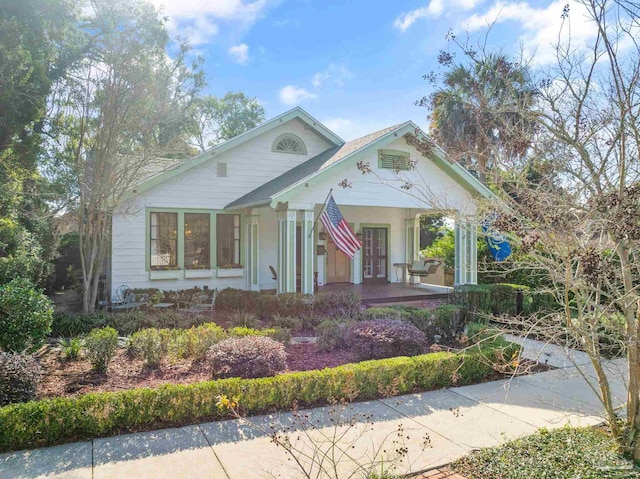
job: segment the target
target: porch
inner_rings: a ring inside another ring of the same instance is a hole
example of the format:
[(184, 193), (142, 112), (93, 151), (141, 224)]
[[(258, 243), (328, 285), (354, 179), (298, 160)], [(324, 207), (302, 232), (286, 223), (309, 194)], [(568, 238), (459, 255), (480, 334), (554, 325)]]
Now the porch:
[(366, 284), (335, 283), (318, 287), (317, 293), (330, 292), (338, 292), (342, 293), (349, 292), (357, 293), (361, 297), (362, 303), (366, 305), (386, 303), (406, 302), (434, 300), (448, 300), (449, 296), (452, 292), (452, 288), (441, 286), (422, 284), (396, 283), (378, 284)]

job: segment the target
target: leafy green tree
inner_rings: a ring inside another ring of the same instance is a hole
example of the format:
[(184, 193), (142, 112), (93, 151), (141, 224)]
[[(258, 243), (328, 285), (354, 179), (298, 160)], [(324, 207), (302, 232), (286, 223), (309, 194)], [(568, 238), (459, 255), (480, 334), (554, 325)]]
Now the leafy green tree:
[[(525, 153), (531, 142), (536, 124), (528, 120), (526, 113), (535, 105), (536, 91), (532, 84), (528, 67), (520, 62), (514, 61), (504, 54), (479, 53), (457, 43), (464, 52), (467, 63), (455, 63), (453, 55), (443, 52), (439, 56), (440, 62), (446, 69), (442, 78), (432, 74), (424, 76), (435, 84), (436, 90), (429, 96), (418, 100), (417, 104), (430, 110), (431, 134), (436, 143), (443, 147), (454, 161), (460, 161), (468, 168), (476, 170), (480, 179), (486, 183), (488, 171), (497, 155), (519, 156)], [(449, 37), (455, 42), (455, 36)]]
[(54, 148), (58, 167), (56, 173), (67, 190), (67, 196), (75, 199), (71, 204), (78, 216), (83, 302), (84, 312), (94, 311), (97, 300), (99, 280), (109, 251), (111, 219), (114, 214), (128, 214), (126, 198), (136, 184), (168, 165), (162, 157), (176, 153), (175, 146), (186, 136), (190, 109), (203, 83), (203, 77), (196, 64), (187, 64), (188, 45), (182, 43), (173, 58), (166, 53), (170, 42), (165, 20), (152, 5), (140, 0), (93, 1), (88, 7), (84, 30), (92, 36), (89, 53), (57, 87), (55, 97), (55, 115), (51, 123), (51, 133), (58, 141)]
[(193, 123), (193, 144), (203, 152), (213, 145), (232, 138), (255, 127), (265, 119), (265, 110), (256, 98), (250, 98), (241, 92), (229, 92), (222, 98), (208, 96), (200, 98), (195, 105)]

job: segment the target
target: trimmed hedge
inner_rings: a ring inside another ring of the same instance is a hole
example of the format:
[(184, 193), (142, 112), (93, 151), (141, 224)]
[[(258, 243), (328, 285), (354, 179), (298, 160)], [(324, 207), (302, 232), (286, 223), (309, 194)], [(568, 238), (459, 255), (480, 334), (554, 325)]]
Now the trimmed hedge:
[(276, 410), (289, 410), (296, 403), (301, 406), (325, 405), (330, 398), (351, 397), (356, 390), (358, 400), (379, 398), (382, 391), (392, 390), (397, 394), (475, 383), (491, 376), (493, 372), (492, 361), (504, 362), (503, 358), (511, 358), (518, 348), (515, 344), (498, 342), (492, 347), (475, 347), (458, 354), (443, 352), (410, 357), (402, 357), (369, 361), (326, 369), (284, 374), (272, 377), (253, 379), (230, 378), (184, 385), (168, 384), (154, 389), (142, 388), (119, 392), (91, 393), (74, 398), (58, 398), (11, 405), (0, 408), (0, 451), (5, 451), (39, 447), (123, 433), (149, 430), (228, 418), (216, 405), (216, 396), (224, 394), (231, 397), (239, 397), (243, 413), (250, 415), (266, 413)]
[(537, 292), (524, 285), (502, 283), (492, 284), (467, 285), (458, 287), (455, 292), (456, 302), (464, 306), (473, 316), (500, 315), (507, 315), (514, 316), (520, 314), (532, 314), (557, 310), (559, 306), (552, 294)]

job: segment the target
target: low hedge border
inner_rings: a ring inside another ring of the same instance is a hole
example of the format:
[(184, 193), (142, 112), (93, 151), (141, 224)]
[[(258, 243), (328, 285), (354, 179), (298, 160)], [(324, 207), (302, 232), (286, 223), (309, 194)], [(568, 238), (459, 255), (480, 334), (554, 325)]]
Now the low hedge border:
[(394, 395), (458, 385), (477, 383), (491, 376), (494, 371), (492, 364), (508, 362), (519, 349), (515, 344), (499, 341), (492, 345), (475, 346), (462, 353), (440, 352), (411, 357), (402, 357), (368, 361), (319, 370), (283, 374), (272, 377), (253, 379), (230, 378), (184, 385), (168, 384), (153, 389), (142, 388), (119, 392), (91, 393), (74, 398), (57, 398), (10, 405), (0, 408), (0, 452), (40, 447), (100, 437), (224, 419), (230, 416), (216, 407), (217, 396), (239, 397), (242, 413), (252, 415), (290, 409), (295, 405), (310, 406), (325, 404), (330, 400), (356, 396), (359, 401)]

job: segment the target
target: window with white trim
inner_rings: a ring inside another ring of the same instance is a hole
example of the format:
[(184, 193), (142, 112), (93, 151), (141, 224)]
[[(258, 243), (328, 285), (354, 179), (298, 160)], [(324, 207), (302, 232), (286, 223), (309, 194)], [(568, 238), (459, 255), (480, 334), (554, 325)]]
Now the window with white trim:
[(272, 148), (272, 152), (307, 155), (306, 145), (304, 143), (300, 138), (295, 135), (287, 133), (277, 137), (273, 144)]

